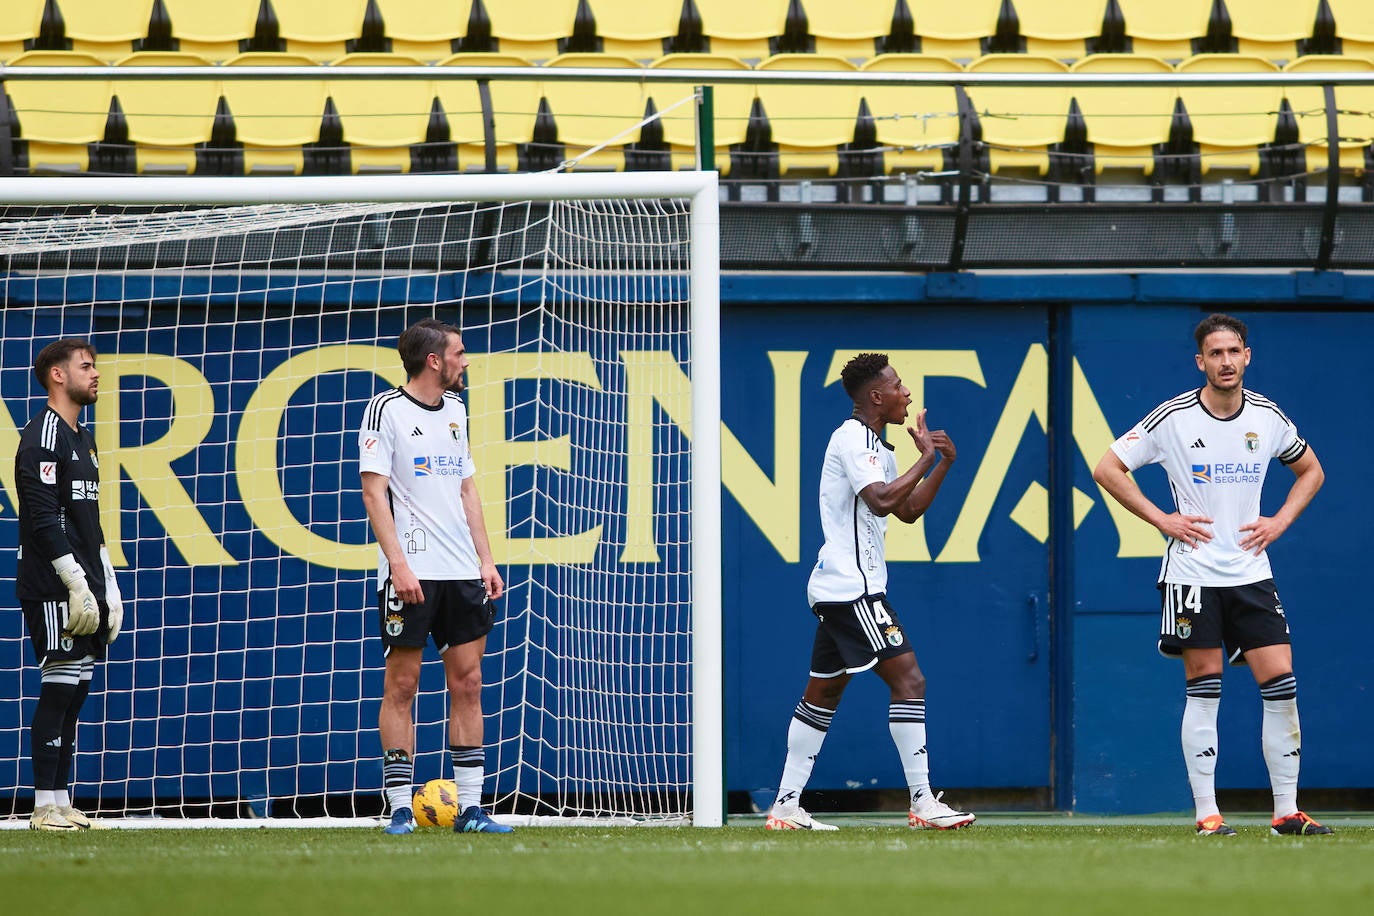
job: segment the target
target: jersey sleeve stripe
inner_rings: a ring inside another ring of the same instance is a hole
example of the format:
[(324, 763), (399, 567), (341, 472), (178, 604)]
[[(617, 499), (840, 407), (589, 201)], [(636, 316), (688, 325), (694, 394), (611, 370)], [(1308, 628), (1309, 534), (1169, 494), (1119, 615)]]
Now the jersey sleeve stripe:
[(1308, 446), (1305, 440), (1299, 437), (1290, 448), (1277, 456), (1281, 463), (1289, 465), (1301, 458), (1306, 453)]
[(384, 392), (374, 397), (369, 404), (365, 413), (364, 428), (370, 431), (379, 432), (382, 413), (386, 405), (402, 396), (399, 389), (393, 389), (392, 391)]
[(57, 425), (58, 418), (56, 414), (52, 412), (48, 412), (44, 417), (41, 434), (41, 444), (42, 448), (53, 453), (57, 451)]
[(1199, 392), (1195, 390), (1177, 396), (1163, 403), (1156, 408), (1142, 420), (1141, 425), (1148, 431), (1152, 431), (1169, 415), (1179, 410), (1186, 409), (1199, 402)]
[(1260, 394), (1254, 392), (1244, 391), (1244, 397), (1247, 403), (1251, 403), (1258, 407), (1271, 410), (1279, 416), (1287, 425), (1292, 426), (1292, 422), (1277, 405), (1277, 404)]

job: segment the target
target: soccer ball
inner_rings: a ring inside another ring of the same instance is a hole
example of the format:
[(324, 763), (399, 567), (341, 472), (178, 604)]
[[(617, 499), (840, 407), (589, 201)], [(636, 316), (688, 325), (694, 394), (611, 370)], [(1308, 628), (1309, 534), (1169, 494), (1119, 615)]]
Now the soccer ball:
[(421, 827), (432, 826), (451, 828), (458, 813), (456, 784), (452, 780), (437, 779), (428, 781), (413, 798), (413, 812), (416, 823)]

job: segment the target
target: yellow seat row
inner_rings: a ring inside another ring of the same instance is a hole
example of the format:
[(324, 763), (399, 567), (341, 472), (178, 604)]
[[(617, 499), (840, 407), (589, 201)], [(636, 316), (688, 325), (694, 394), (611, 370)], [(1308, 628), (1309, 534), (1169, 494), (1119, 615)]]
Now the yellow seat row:
[[(286, 51), (318, 61), (337, 60), (364, 31), (370, 2), (393, 52), (431, 63), (448, 56), (479, 19), (487, 24), (500, 52), (533, 61), (556, 57), (560, 41), (573, 36), (580, 0), (484, 0), (475, 20), (473, 0), (159, 0), (178, 50), (215, 61), (228, 60), (256, 35), (268, 11)], [(995, 34), (1005, 0), (870, 0), (799, 0), (818, 53), (857, 59), (873, 58), (878, 42), (891, 33), (895, 17), (905, 13), (921, 41), (922, 53), (968, 61), (982, 55), (982, 42)], [(6, 0), (0, 7), (0, 61), (16, 56), (39, 35), (45, 9), (60, 16), (70, 48), (111, 62), (129, 54), (148, 34), (156, 0)], [(683, 28), (686, 0), (586, 0), (603, 52), (644, 60), (657, 58)], [(690, 0), (712, 54), (760, 60), (769, 56), (771, 45), (788, 27), (789, 0)], [(1101, 33), (1108, 0), (1009, 0), (1029, 53), (1072, 60), (1086, 55), (1088, 41)], [(1206, 35), (1216, 0), (1118, 0), (1133, 52), (1175, 60), (1192, 55), (1192, 42)], [(1299, 56), (1297, 42), (1312, 35), (1320, 0), (1232, 0), (1226, 6), (1239, 52), (1285, 61)], [(1327, 0), (1346, 54), (1374, 56), (1374, 4), (1366, 0)]]
[[(7, 80), (5, 84), (34, 170), (86, 168), (86, 144), (103, 139), (113, 98), (117, 100), (142, 170), (192, 171), (198, 145), (209, 142), (219, 100), (223, 98), (244, 151), (247, 171), (301, 171), (304, 145), (318, 142), (326, 100), (332, 98), (355, 169), (409, 170), (411, 146), (424, 142), (437, 99), (464, 166), (482, 163), (485, 137), (479, 88), (472, 80), (429, 79), (155, 80), (121, 79), (116, 66), (104, 80)], [(1017, 168), (1049, 169), (1049, 146), (1063, 141), (1071, 100), (1077, 100), (1099, 170), (1117, 165), (1147, 172), (1153, 167), (1153, 147), (1167, 140), (1176, 100), (1183, 100), (1205, 168), (1259, 169), (1258, 146), (1273, 142), (1278, 113), (1286, 95), (1316, 165), (1325, 165), (1325, 104), (1319, 87), (1006, 87), (973, 85), (967, 88), (995, 171)], [(861, 101), (871, 116), (888, 171), (938, 170), (959, 133), (955, 90), (950, 85), (802, 85), (723, 83), (714, 87), (716, 160), (727, 169), (732, 148), (744, 144), (755, 103), (767, 121), (783, 173), (838, 171), (842, 146), (853, 142)], [(497, 79), (489, 83), (498, 163), (516, 169), (518, 147), (532, 141), (541, 100), (546, 103), (568, 155), (611, 141), (583, 166), (620, 169), (625, 145), (639, 140), (639, 124), (651, 99), (677, 168), (689, 164), (694, 154), (695, 123), (690, 84)], [(864, 72), (962, 72), (1155, 73), (1174, 70), (1157, 58), (1134, 55), (1091, 55), (1070, 68), (1054, 58), (1017, 54), (984, 56), (964, 68), (951, 60), (925, 55), (885, 55), (866, 62)], [(1337, 89), (1343, 165), (1360, 169), (1373, 127), (1374, 88), (1344, 85)], [(1198, 55), (1181, 63), (1179, 72), (1276, 72), (1271, 62), (1241, 55)], [(859, 71), (849, 60), (810, 54), (769, 57), (757, 69)], [(701, 69), (704, 84), (714, 69), (748, 70), (738, 59), (693, 54), (662, 57), (656, 68)], [(1307, 57), (1290, 63), (1289, 71), (1374, 70), (1374, 64), (1356, 57)], [(74, 52), (30, 52), (14, 62), (22, 66), (97, 65), (96, 59)], [(204, 65), (204, 59), (185, 53), (145, 52), (124, 58), (122, 65), (170, 66)], [(560, 55), (549, 66), (640, 68), (634, 60), (607, 55)], [(523, 67), (526, 61), (506, 55), (458, 55), (446, 58), (443, 67)], [(230, 60), (230, 67), (311, 64), (292, 55), (247, 53)], [(352, 54), (340, 59), (340, 66), (417, 64), (400, 55)]]

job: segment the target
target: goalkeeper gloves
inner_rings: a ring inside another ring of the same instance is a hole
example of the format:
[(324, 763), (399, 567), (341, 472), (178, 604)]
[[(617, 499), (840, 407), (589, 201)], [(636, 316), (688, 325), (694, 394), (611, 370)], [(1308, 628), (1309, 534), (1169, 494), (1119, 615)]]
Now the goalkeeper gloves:
[(71, 635), (78, 636), (94, 633), (99, 627), (99, 611), (97, 602), (87, 583), (85, 573), (72, 554), (67, 554), (52, 560), (53, 566), (59, 577), (68, 590), (69, 594), (64, 622), (64, 627)]
[(100, 555), (104, 571), (104, 578), (108, 616), (108, 630), (106, 639), (107, 643), (113, 643), (119, 634), (122, 626), (123, 616), (122, 598), (107, 548), (103, 544), (100, 548)]

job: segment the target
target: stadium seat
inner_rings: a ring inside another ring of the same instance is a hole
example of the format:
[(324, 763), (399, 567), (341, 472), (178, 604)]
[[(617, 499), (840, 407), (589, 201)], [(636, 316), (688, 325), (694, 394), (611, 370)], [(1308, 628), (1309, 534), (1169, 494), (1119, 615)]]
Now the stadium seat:
[(261, 0), (163, 0), (171, 25), (172, 34), (181, 52), (197, 54), (217, 64), (239, 54), (240, 42), (251, 38), (255, 32)]
[(6, 7), (4, 13), (0, 15), (0, 62), (7, 62), (24, 52), (24, 42), (34, 38), (39, 34), (45, 0), (6, 0)]
[[(567, 146), (566, 155), (570, 159), (627, 131), (633, 131), (606, 148), (579, 161), (580, 168), (624, 168), (623, 147), (638, 140), (638, 130), (633, 130), (643, 116), (649, 94), (646, 86), (638, 81), (592, 82), (546, 80), (543, 84), (543, 96), (547, 101), (557, 126), (559, 141)], [(590, 68), (643, 69), (636, 61), (614, 55), (592, 54), (566, 54), (549, 61), (548, 68)]]
[(558, 55), (558, 39), (571, 36), (575, 22), (578, 0), (489, 0), (484, 4), (491, 23), (491, 34), (498, 39), (500, 53), (515, 56), (531, 62), (544, 62)]
[[(956, 95), (952, 86), (887, 86), (867, 85), (860, 88), (860, 95), (866, 99), (875, 122), (878, 141), (884, 146), (884, 165), (887, 172), (940, 171), (944, 164), (943, 146), (957, 144), (959, 133)], [(949, 59), (926, 55), (908, 55), (894, 54), (875, 57), (863, 65), (864, 72), (936, 72), (959, 73), (964, 69)]]
[[(222, 94), (234, 119), (238, 140), (244, 144), (244, 163), (246, 172), (299, 174), (303, 169), (303, 145), (318, 141), (320, 124), (327, 96), (326, 78), (323, 74), (317, 79), (263, 80), (227, 79), (222, 82)], [(225, 66), (245, 67), (262, 66), (311, 66), (311, 59), (297, 55), (260, 52), (248, 52), (231, 59)]]
[(286, 41), (286, 52), (303, 56), (315, 62), (325, 62), (337, 59), (345, 54), (347, 41), (361, 35), (368, 0), (271, 0), (278, 20), (280, 37)]
[[(1199, 146), (1203, 174), (1215, 168), (1244, 169), (1251, 175), (1257, 174), (1260, 168), (1259, 145), (1274, 142), (1278, 112), (1283, 96), (1281, 86), (1259, 86), (1181, 87), (1179, 91), (1193, 126), (1193, 139)], [(1201, 54), (1179, 63), (1178, 71), (1182, 73), (1214, 72), (1227, 73), (1258, 72), (1276, 72), (1278, 67), (1263, 58), (1237, 54)]]
[(1227, 6), (1232, 22), (1232, 34), (1237, 40), (1239, 53), (1256, 56), (1281, 64), (1297, 57), (1297, 41), (1312, 36), (1319, 0), (1276, 0), (1246, 3), (1233, 1)]
[[(758, 85), (758, 96), (771, 125), (773, 141), (778, 144), (779, 164), (783, 174), (800, 171), (821, 172), (832, 175), (839, 169), (838, 147), (853, 141), (860, 96), (857, 84), (844, 83), (835, 85), (763, 84)], [(780, 54), (767, 59), (758, 66), (759, 71), (792, 70), (856, 71), (856, 67), (845, 59), (812, 54)]]
[[(1362, 172), (1366, 167), (1365, 152), (1374, 137), (1374, 124), (1368, 112), (1374, 112), (1374, 86), (1337, 85), (1335, 89), (1340, 168)], [(1286, 94), (1298, 123), (1299, 141), (1307, 146), (1308, 171), (1324, 171), (1328, 166), (1328, 141), (1325, 96), (1320, 86), (1293, 86), (1286, 89)], [(1347, 55), (1315, 55), (1295, 59), (1284, 68), (1286, 72), (1374, 71), (1374, 63), (1366, 58)]]
[(770, 39), (781, 36), (785, 30), (788, 0), (752, 0), (748, 3), (737, 0), (696, 0), (696, 6), (701, 17), (704, 34), (709, 38), (711, 53), (757, 62), (770, 56)]
[[(497, 167), (506, 171), (517, 170), (517, 145), (531, 141), (541, 94), (541, 83), (529, 80), (491, 80), (489, 84), (494, 123)], [(436, 92), (449, 121), (453, 140), (460, 144), (460, 163), (483, 164), (485, 155), (484, 130), (479, 88), (476, 81), (443, 79), (435, 81)], [(440, 63), (444, 67), (527, 67), (527, 61), (511, 54), (454, 54)]]
[[(968, 87), (969, 97), (980, 118), (983, 141), (988, 145), (991, 167), (995, 172), (1011, 168), (1033, 168), (1043, 176), (1049, 169), (1049, 146), (1063, 141), (1071, 91), (1064, 87), (1038, 86), (993, 86), (979, 85)], [(1056, 59), (1031, 54), (995, 54), (982, 57), (970, 63), (968, 72), (1001, 72), (1005, 73), (1068, 72), (1068, 67)]]
[(386, 35), (391, 41), (391, 52), (412, 57), (427, 63), (445, 59), (453, 53), (453, 41), (460, 38), (465, 34), (470, 13), (471, 0), (447, 0), (441, 3), (430, 0), (375, 0), (384, 22)]
[[(88, 167), (88, 144), (103, 139), (112, 91), (111, 83), (103, 80), (25, 80), (11, 79), (4, 83), (15, 109), (23, 139), (27, 141), (30, 166), (32, 173), (83, 171)], [(90, 54), (74, 52), (32, 51), (21, 55), (9, 62), (14, 66), (100, 66), (103, 62)]]
[(921, 50), (923, 54), (947, 57), (966, 63), (982, 55), (981, 40), (995, 34), (1001, 0), (964, 0), (958, 3), (951, 3), (947, 0), (908, 0), (908, 5), (915, 23), (915, 30), (921, 38)]
[[(120, 79), (117, 73), (112, 83), (114, 95), (118, 98), (127, 123), (129, 140), (135, 144), (138, 172), (175, 173), (195, 172), (196, 158), (195, 145), (210, 140), (218, 98), (221, 94), (220, 81), (167, 78), (155, 80)], [(141, 52), (130, 55), (119, 62), (119, 66), (206, 66), (209, 62), (198, 56), (180, 52)]]
[(153, 0), (125, 0), (119, 3), (108, 0), (60, 0), (59, 5), (72, 51), (88, 53), (109, 64), (128, 55), (133, 49), (133, 41), (146, 37)]
[[(714, 85), (712, 96), (713, 104), (716, 164), (723, 173), (728, 166), (730, 146), (744, 142), (752, 103), (756, 95), (756, 87), (735, 82)], [(662, 117), (665, 139), (671, 150), (675, 168), (690, 167), (694, 161), (696, 143), (695, 106), (688, 104), (666, 112)], [(746, 64), (736, 58), (707, 54), (668, 54), (651, 63), (651, 68), (719, 70), (751, 70)], [(663, 111), (693, 90), (691, 84), (650, 84), (650, 90), (659, 110)], [(703, 75), (703, 83), (709, 82), (709, 77)]]
[(681, 14), (681, 4), (662, 0), (647, 3), (642, 0), (590, 0), (590, 5), (596, 24), (597, 33), (603, 40), (604, 53), (624, 56), (641, 61), (651, 61), (663, 56), (664, 40), (676, 36)]
[(877, 40), (886, 37), (891, 30), (895, 4), (883, 2), (855, 3), (848, 0), (807, 0), (804, 7), (807, 15), (810, 32), (814, 36), (816, 53), (845, 58), (857, 62), (867, 61), (877, 55)]
[[(356, 172), (407, 172), (411, 165), (410, 146), (424, 142), (435, 89), (433, 82), (425, 79), (378, 79), (361, 80), (331, 79), (328, 85), (328, 93), (333, 99), (341, 120), (344, 140), (350, 145), (352, 169)], [(358, 53), (343, 56), (334, 66), (419, 66), (419, 61), (399, 55)]]
[(1342, 54), (1374, 59), (1374, 5), (1366, 0), (1327, 0), (1336, 22), (1336, 34), (1342, 39)]
[(1026, 38), (1026, 52), (1064, 60), (1076, 60), (1084, 56), (1087, 39), (1100, 35), (1106, 1), (1083, 0), (1067, 3), (1062, 0), (1014, 0), (1014, 7), (1018, 15), (1021, 35)]
[(1192, 55), (1192, 41), (1206, 34), (1213, 0), (1118, 0), (1123, 13), (1127, 33), (1132, 39), (1132, 51), (1137, 54), (1157, 57), (1174, 63)]
[[(1086, 124), (1088, 141), (1094, 145), (1094, 167), (1099, 174), (1106, 169), (1126, 168), (1150, 175), (1154, 167), (1153, 146), (1167, 142), (1177, 89), (1169, 86), (1118, 87), (1072, 87), (1070, 93), (1077, 101)], [(1073, 73), (1171, 73), (1174, 69), (1158, 57), (1134, 54), (1101, 54), (1085, 57), (1071, 67)]]

